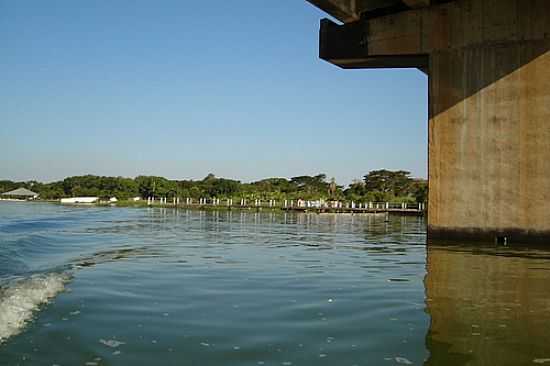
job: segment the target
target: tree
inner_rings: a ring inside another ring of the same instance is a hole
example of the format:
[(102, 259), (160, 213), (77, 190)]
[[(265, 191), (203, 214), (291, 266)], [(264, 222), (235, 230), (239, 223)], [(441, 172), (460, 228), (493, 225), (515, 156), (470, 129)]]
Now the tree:
[(291, 182), (296, 188), (296, 192), (300, 197), (305, 199), (312, 198), (325, 198), (329, 193), (329, 188), (330, 184), (326, 182), (326, 174), (319, 174), (315, 176), (299, 176), (291, 178)]
[(427, 202), (428, 198), (428, 183), (426, 180), (422, 179), (416, 179), (413, 181), (412, 188), (412, 194), (414, 197), (416, 202), (419, 203), (423, 203)]
[(114, 196), (122, 200), (139, 195), (144, 198), (151, 197), (164, 197), (171, 199), (176, 196), (196, 199), (205, 197), (258, 199), (267, 200), (290, 200), (303, 199), (312, 200), (325, 199), (359, 201), (389, 201), (395, 199), (422, 202), (427, 200), (427, 181), (420, 179), (410, 179), (409, 172), (403, 171), (375, 170), (366, 175), (363, 180), (354, 181), (344, 192), (333, 177), (328, 183), (326, 174), (296, 176), (290, 179), (276, 177), (264, 179), (246, 184), (236, 180), (216, 177), (213, 173), (200, 180), (172, 180), (157, 176), (139, 176), (134, 179), (130, 178), (88, 175), (68, 177), (61, 181), (42, 183), (36, 181), (18, 182), (7, 180), (0, 180), (0, 193), (21, 187), (25, 187), (39, 193), (42, 199), (57, 199), (70, 196), (97, 196), (101, 198), (109, 198)]
[(140, 192), (141, 197), (166, 197), (170, 198), (174, 196), (177, 191), (177, 183), (162, 177), (152, 176), (138, 176), (135, 180), (138, 186), (139, 194)]
[(367, 193), (365, 189), (365, 183), (362, 181), (358, 180), (354, 180), (344, 192), (344, 194), (345, 198), (351, 201), (357, 201), (364, 200), (365, 194)]
[(411, 192), (413, 178), (410, 178), (410, 172), (406, 171), (393, 171), (382, 169), (384, 170), (375, 170), (370, 172), (364, 176), (364, 185), (366, 192), (379, 192), (385, 195), (392, 195), (396, 197), (405, 196), (409, 195)]
[(217, 178), (212, 175), (210, 175), (202, 181), (203, 190), (207, 195), (209, 197), (228, 197), (239, 192), (241, 183), (238, 181), (227, 179), (221, 178)]

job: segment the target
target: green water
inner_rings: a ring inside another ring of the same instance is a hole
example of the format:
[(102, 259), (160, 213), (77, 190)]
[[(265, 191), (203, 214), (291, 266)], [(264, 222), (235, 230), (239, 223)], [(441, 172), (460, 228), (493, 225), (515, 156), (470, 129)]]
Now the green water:
[[(164, 209), (77, 208), (52, 205), (0, 203), (0, 308), (0, 365), (402, 365), (523, 365), (550, 362), (550, 261), (544, 252), (462, 248), (426, 247), (424, 219), (415, 217), (294, 214), (246, 211), (205, 212)], [(39, 301), (45, 287), (53, 289), (49, 301)], [(20, 307), (32, 305), (31, 316)]]

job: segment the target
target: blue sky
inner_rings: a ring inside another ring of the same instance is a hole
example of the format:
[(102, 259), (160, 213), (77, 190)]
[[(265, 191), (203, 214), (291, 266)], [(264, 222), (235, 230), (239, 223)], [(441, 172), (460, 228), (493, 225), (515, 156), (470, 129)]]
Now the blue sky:
[(0, 1), (0, 101), (0, 179), (34, 179), (49, 181), (72, 175), (88, 174), (134, 176), (142, 174), (160, 175), (172, 178), (201, 178), (210, 173), (245, 181), (274, 176), (287, 177), (324, 172), (344, 185), (373, 169), (385, 168), (410, 170), (415, 176), (426, 177), (427, 143), (427, 76), (415, 69), (387, 70), (343, 70), (318, 59), (318, 21), (326, 15), (304, 0), (262, 1), (253, 0), (225, 1)]

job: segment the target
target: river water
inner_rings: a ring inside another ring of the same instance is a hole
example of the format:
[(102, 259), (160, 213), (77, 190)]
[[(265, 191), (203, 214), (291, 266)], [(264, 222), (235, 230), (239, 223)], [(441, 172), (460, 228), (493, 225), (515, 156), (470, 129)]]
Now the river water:
[(425, 224), (422, 218), (379, 215), (342, 215), (241, 211), (190, 211), (186, 210), (68, 207), (50, 204), (0, 202), (0, 365), (351, 365), (523, 365), (550, 364), (550, 254), (544, 251), (426, 245)]

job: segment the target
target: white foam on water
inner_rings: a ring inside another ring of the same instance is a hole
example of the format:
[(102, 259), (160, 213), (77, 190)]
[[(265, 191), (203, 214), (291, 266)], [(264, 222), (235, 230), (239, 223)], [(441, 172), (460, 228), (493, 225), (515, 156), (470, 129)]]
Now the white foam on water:
[(33, 275), (33, 276), (11, 282), (7, 287), (0, 289), (0, 344), (4, 342), (9, 338), (19, 333), (32, 319), (34, 313), (38, 310), (40, 306), (47, 303), (59, 293), (63, 291), (66, 283), (69, 279), (69, 275), (60, 273), (51, 273), (49, 274)]

